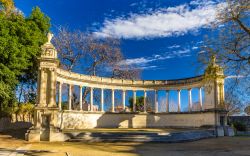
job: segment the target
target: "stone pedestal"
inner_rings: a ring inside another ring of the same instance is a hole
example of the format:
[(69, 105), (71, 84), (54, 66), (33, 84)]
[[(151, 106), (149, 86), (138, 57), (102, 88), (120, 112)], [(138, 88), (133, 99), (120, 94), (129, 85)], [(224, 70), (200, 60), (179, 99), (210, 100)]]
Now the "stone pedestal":
[(225, 126), (224, 128), (224, 132), (225, 136), (235, 136), (235, 133), (233, 128), (229, 126)]
[(221, 137), (225, 135), (224, 132), (224, 127), (222, 126), (218, 126), (216, 129), (216, 133), (218, 137)]
[(34, 115), (34, 123), (35, 123), (33, 127), (29, 129), (25, 135), (25, 139), (28, 141), (32, 142), (45, 141), (65, 141), (67, 138), (64, 137), (64, 135), (58, 127), (57, 125), (58, 117), (58, 108), (41, 108), (37, 107), (35, 110)]
[(46, 130), (47, 129), (35, 128), (33, 127), (29, 129), (25, 135), (25, 140), (26, 140), (30, 142), (48, 141), (53, 142), (61, 141), (65, 141), (69, 139), (68, 135), (67, 137), (64, 133), (62, 133), (60, 129), (52, 127), (50, 129)]

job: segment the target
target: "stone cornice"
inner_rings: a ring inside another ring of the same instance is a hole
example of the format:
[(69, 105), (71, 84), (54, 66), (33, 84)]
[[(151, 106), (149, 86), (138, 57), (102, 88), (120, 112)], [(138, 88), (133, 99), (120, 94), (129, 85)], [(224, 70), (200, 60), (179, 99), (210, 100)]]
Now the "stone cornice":
[(172, 80), (134, 80), (118, 79), (102, 77), (93, 76), (85, 75), (67, 71), (62, 69), (57, 68), (57, 81), (68, 84), (98, 88), (113, 89), (124, 90), (122, 89), (129, 90), (176, 90), (194, 88), (203, 86), (203, 75), (189, 78)]

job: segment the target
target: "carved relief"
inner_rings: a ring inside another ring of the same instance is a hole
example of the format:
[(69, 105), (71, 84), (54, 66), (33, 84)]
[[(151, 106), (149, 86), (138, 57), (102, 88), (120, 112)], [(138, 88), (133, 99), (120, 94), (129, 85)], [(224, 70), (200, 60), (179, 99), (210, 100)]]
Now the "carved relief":
[(206, 94), (210, 94), (213, 88), (213, 84), (212, 81), (209, 81), (205, 84), (204, 89), (206, 93)]
[(42, 56), (54, 57), (54, 49), (50, 48), (47, 48), (49, 49), (45, 49), (42, 53)]

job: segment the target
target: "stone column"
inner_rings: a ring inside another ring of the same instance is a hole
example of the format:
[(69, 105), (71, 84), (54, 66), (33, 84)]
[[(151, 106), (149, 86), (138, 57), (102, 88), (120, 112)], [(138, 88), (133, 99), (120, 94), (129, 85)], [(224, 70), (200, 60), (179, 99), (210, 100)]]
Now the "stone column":
[(40, 95), (36, 98), (38, 98), (38, 106), (41, 107), (45, 107), (46, 105), (46, 90), (47, 86), (46, 88), (45, 72), (46, 69), (42, 68), (38, 69), (40, 70), (39, 73), (38, 89), (38, 95)]
[(133, 93), (133, 112), (136, 112), (136, 90), (134, 90)]
[(90, 110), (92, 113), (93, 109), (93, 89), (94, 88), (90, 87)]
[(200, 87), (199, 90), (199, 101), (201, 111), (203, 109), (202, 106), (203, 108), (202, 103), (202, 87)]
[(101, 112), (104, 112), (104, 90), (105, 89), (101, 88)]
[(82, 86), (80, 84), (79, 89), (79, 106), (81, 107), (79, 107), (82, 112), (83, 108), (82, 105), (83, 107), (82, 100)]
[(67, 86), (69, 87), (68, 90), (68, 110), (72, 110), (72, 85), (70, 84)]
[(50, 79), (49, 81), (50, 83), (48, 88), (50, 89), (49, 98), (49, 102), (48, 106), (51, 107), (56, 107), (56, 72), (55, 70), (57, 69), (51, 68), (49, 72), (50, 73), (49, 76), (50, 74)]
[(125, 107), (126, 97), (126, 90), (122, 90), (122, 106), (124, 111), (125, 111)]
[(169, 113), (169, 90), (166, 90), (166, 112)]
[(114, 92), (116, 90), (112, 89), (112, 101), (111, 112), (115, 112), (115, 102), (114, 95), (115, 97)]
[(144, 90), (144, 112), (147, 112), (147, 92), (148, 91)]
[(158, 90), (155, 90), (155, 113), (159, 112), (158, 111)]
[(181, 91), (182, 90), (177, 90), (178, 92), (178, 112), (181, 112), (181, 93), (180, 95)]
[(188, 89), (188, 100), (189, 102), (188, 105), (189, 103), (188, 107), (188, 111), (191, 112), (192, 110), (192, 89), (190, 89), (192, 88)]
[(60, 112), (62, 109), (62, 102), (61, 104), (62, 100), (62, 82), (59, 82), (58, 95), (58, 105)]

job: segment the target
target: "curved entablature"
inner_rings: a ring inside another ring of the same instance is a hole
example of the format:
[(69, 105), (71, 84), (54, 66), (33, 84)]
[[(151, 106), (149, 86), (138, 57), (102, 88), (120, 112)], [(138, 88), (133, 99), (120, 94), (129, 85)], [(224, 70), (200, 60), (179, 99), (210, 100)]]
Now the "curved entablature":
[(64, 83), (75, 85), (90, 87), (99, 88), (113, 89), (128, 90), (162, 90), (160, 89), (169, 90), (173, 90), (186, 89), (198, 87), (202, 87), (203, 85), (203, 75), (195, 77), (182, 79), (172, 80), (138, 80), (118, 79), (101, 77), (85, 75), (67, 71), (62, 69), (57, 68), (57, 81)]

